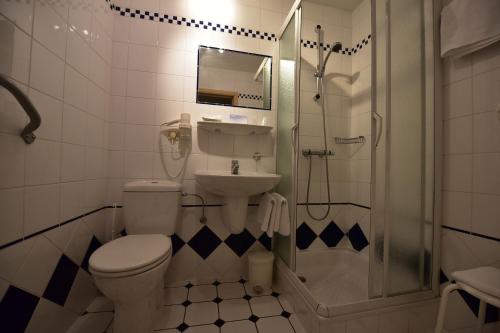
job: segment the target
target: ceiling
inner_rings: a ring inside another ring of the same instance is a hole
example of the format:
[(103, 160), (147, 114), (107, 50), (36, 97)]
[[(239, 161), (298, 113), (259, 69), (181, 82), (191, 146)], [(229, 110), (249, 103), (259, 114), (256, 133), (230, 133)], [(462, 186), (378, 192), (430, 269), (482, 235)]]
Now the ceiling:
[(212, 67), (230, 70), (243, 71), (245, 72), (256, 73), (260, 66), (264, 58), (263, 56), (255, 55), (227, 50), (221, 53), (216, 49), (204, 48), (200, 48), (201, 51), (200, 56), (200, 65), (206, 67)]
[(352, 11), (364, 0), (305, 0), (308, 2), (318, 3), (319, 4), (331, 6), (337, 8)]

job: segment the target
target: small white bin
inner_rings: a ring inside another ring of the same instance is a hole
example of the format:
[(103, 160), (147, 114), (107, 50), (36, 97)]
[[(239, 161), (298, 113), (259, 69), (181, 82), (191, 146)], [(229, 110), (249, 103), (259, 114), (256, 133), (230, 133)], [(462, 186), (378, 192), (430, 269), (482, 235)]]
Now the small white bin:
[(256, 294), (260, 294), (270, 289), (272, 285), (273, 272), (274, 254), (269, 251), (255, 251), (248, 254), (249, 268), (249, 283), (253, 290)]

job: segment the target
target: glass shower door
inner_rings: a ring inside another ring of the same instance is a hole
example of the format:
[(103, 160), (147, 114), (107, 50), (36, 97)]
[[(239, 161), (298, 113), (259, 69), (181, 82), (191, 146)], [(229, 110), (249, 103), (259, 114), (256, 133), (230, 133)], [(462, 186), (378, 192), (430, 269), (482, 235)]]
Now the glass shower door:
[(431, 2), (426, 0), (375, 0), (376, 58), (375, 82), (374, 129), (381, 135), (375, 137), (373, 150), (375, 165), (373, 172), (374, 185), (372, 219), (374, 228), (371, 235), (374, 246), (370, 257), (371, 296), (389, 296), (430, 289), (433, 223), (433, 152), (433, 110), (432, 96), (427, 89), (433, 78), (425, 68), (433, 64), (426, 55), (432, 45), (426, 33), (425, 12)]
[[(277, 165), (276, 167), (277, 173), (283, 177), (275, 190), (288, 200), (290, 212), (291, 230), (295, 230), (296, 200), (295, 180), (296, 175), (295, 133), (297, 121), (298, 94), (296, 94), (298, 83), (298, 76), (300, 53), (299, 41), (300, 31), (300, 9), (297, 9), (289, 21), (279, 40), (278, 79), (277, 144)], [(295, 234), (286, 237), (276, 234), (276, 245), (275, 249), (277, 253), (290, 268), (294, 269), (294, 254)]]

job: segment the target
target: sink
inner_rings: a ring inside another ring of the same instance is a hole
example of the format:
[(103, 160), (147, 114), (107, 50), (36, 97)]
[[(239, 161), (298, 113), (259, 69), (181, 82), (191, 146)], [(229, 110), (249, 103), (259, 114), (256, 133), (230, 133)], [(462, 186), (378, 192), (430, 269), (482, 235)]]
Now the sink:
[(222, 217), (224, 222), (229, 229), (231, 233), (237, 234), (242, 232), (245, 226), (249, 196), (256, 195), (270, 190), (278, 184), (281, 178), (280, 175), (269, 173), (241, 172), (237, 175), (233, 175), (228, 171), (198, 171), (194, 173), (196, 182), (207, 191), (213, 194), (224, 197), (224, 204), (222, 208)]

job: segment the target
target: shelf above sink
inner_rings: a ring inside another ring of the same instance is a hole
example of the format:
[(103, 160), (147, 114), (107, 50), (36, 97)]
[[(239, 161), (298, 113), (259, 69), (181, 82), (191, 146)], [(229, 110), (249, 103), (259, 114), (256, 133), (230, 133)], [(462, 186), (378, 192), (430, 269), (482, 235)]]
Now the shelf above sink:
[(238, 135), (245, 135), (264, 134), (268, 133), (272, 130), (273, 126), (258, 125), (242, 124), (238, 123), (218, 122), (202, 121), (198, 121), (197, 124), (198, 128), (201, 128), (210, 132), (219, 134)]

